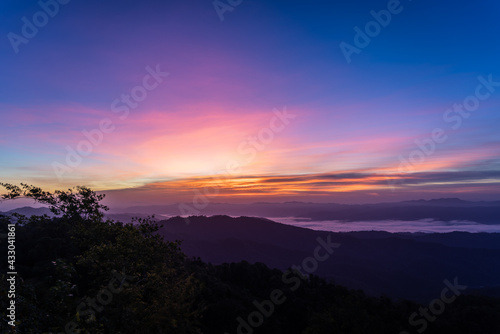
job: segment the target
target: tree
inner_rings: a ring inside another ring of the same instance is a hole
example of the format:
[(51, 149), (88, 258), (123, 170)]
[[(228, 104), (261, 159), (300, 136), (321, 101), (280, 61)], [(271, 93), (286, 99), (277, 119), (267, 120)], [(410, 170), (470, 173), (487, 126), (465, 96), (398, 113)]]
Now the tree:
[[(18, 331), (23, 333), (64, 332), (69, 328), (72, 333), (136, 333), (140, 331), (155, 333), (198, 333), (200, 312), (196, 302), (201, 288), (200, 284), (186, 268), (186, 256), (181, 252), (179, 242), (170, 242), (163, 239), (157, 232), (160, 227), (153, 218), (136, 219), (135, 224), (125, 224), (104, 218), (103, 210), (108, 208), (99, 202), (104, 198), (85, 186), (51, 193), (27, 184), (16, 185), (0, 183), (8, 192), (0, 197), (6, 199), (25, 197), (49, 205), (52, 212), (63, 217), (22, 217), (22, 223), (16, 227), (16, 248), (18, 255), (16, 262), (19, 280), (26, 280), (26, 286), (20, 283), (17, 298), (20, 302)], [(6, 230), (11, 217), (0, 217), (0, 235)], [(0, 307), (4, 311), (9, 302), (7, 296), (0, 293)], [(4, 273), (6, 260), (0, 263), (0, 270)]]
[(38, 187), (22, 183), (21, 186), (14, 185), (7, 183), (0, 183), (0, 185), (7, 189), (9, 193), (1, 195), (1, 199), (13, 199), (21, 197), (31, 198), (40, 203), (49, 205), (51, 212), (57, 215), (62, 215), (63, 218), (75, 218), (79, 217), (86, 220), (97, 221), (102, 221), (105, 214), (102, 212), (110, 209), (106, 206), (99, 203), (105, 198), (105, 194), (98, 194), (89, 188), (82, 186), (71, 188), (66, 191), (57, 190), (53, 193), (45, 191)]

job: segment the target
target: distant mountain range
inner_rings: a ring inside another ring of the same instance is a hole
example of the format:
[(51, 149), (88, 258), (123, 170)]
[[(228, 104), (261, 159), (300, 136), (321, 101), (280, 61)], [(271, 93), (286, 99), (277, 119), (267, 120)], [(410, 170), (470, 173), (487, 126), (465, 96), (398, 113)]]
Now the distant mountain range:
[[(214, 215), (247, 216), (272, 218), (281, 217), (293, 217), (316, 221), (334, 220), (345, 221), (368, 221), (395, 220), (412, 221), (426, 219), (433, 219), (443, 221), (470, 221), (485, 224), (500, 224), (500, 201), (467, 201), (456, 198), (440, 198), (442, 199), (405, 201), (392, 203), (364, 204), (312, 203), (302, 202), (235, 204), (219, 203), (209, 203), (206, 208), (199, 210), (198, 215), (210, 216)], [(168, 217), (181, 215), (178, 204), (167, 205), (137, 206), (111, 210), (106, 214), (109, 218), (125, 222), (129, 222), (132, 216), (143, 217), (150, 215), (164, 215)], [(46, 214), (53, 216), (48, 208), (40, 208), (24, 207), (6, 212), (7, 214), (15, 212), (29, 216), (33, 214), (39, 215)]]
[(36, 215), (41, 216), (45, 214), (50, 216), (54, 216), (54, 215), (50, 210), (50, 209), (44, 207), (40, 208), (35, 208), (27, 206), (25, 207), (19, 208), (11, 210), (4, 212), (0, 212), (0, 214), (4, 214), (9, 215), (13, 213), (23, 214), (24, 215), (29, 216)]
[[(314, 220), (370, 221), (379, 220), (406, 220), (410, 221), (430, 218), (443, 221), (467, 220), (485, 224), (500, 224), (500, 201), (492, 201), (488, 202), (482, 201), (466, 201), (456, 198), (443, 198), (441, 199), (406, 201), (393, 203), (363, 204), (312, 203), (298, 202), (238, 204), (209, 203), (207, 207), (199, 211), (199, 215), (220, 215), (241, 216), (272, 217), (299, 217)], [(173, 205), (136, 206), (113, 211), (112, 213), (123, 213), (162, 214), (174, 216), (180, 215), (178, 204)]]

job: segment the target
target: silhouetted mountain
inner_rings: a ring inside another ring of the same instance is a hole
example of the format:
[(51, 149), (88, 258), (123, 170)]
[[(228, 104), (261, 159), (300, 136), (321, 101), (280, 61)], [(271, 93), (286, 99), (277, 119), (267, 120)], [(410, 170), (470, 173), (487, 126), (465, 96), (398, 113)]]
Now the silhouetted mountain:
[[(160, 222), (165, 226), (158, 232), (168, 240), (183, 239), (182, 248), (187, 254), (215, 264), (240, 261), (261, 262), (278, 269), (286, 269), (294, 265), (300, 265), (304, 259), (311, 257), (318, 244), (317, 237), (326, 240), (330, 235), (331, 241), (341, 245), (328, 260), (320, 264), (314, 274), (324, 277), (351, 288), (361, 289), (370, 294), (376, 295), (385, 294), (393, 297), (424, 301), (436, 295), (442, 288), (444, 279), (452, 279), (458, 277), (460, 283), (472, 288), (500, 286), (500, 262), (499, 235), (478, 234), (458, 234), (422, 235), (394, 234), (379, 232), (371, 235), (366, 232), (352, 233), (335, 233), (316, 231), (290, 226), (259, 218), (218, 216), (208, 217), (189, 217), (189, 224), (180, 216)], [(483, 240), (483, 248), (479, 248)]]
[(439, 198), (441, 199), (421, 200), (405, 201), (396, 203), (402, 205), (415, 205), (438, 206), (459, 206), (463, 207), (466, 206), (470, 207), (491, 206), (500, 206), (500, 201), (467, 201), (457, 198)]
[(356, 221), (385, 220), (404, 220), (408, 221), (426, 219), (434, 219), (444, 221), (462, 221), (466, 220), (486, 224), (496, 224), (500, 223), (500, 206), (447, 206), (425, 205), (399, 205), (389, 207), (380, 205), (375, 205), (351, 206), (319, 211), (312, 211), (298, 215), (298, 217), (309, 218), (313, 220), (333, 220)]
[(19, 208), (7, 211), (8, 212), (2, 212), (5, 214), (10, 214), (15, 213), (22, 214), (27, 216), (38, 215), (40, 216), (45, 214), (49, 216), (54, 216), (52, 212), (51, 212), (49, 208), (43, 208), (45, 207), (39, 208), (35, 208), (27, 206), (25, 207)]
[[(381, 220), (408, 220), (433, 219), (445, 221), (466, 220), (487, 224), (500, 224), (500, 201), (492, 202), (477, 201), (479, 202), (466, 201), (456, 198), (441, 198), (443, 199), (408, 201), (392, 203), (364, 204), (354, 205), (330, 203), (311, 203), (297, 202), (238, 204), (212, 203), (200, 212), (200, 214), (207, 215), (253, 216), (264, 217), (298, 217), (316, 220), (366, 221)], [(139, 206), (118, 210), (113, 213), (137, 212), (147, 214), (165, 214), (175, 216), (181, 214), (178, 205), (151, 206)]]

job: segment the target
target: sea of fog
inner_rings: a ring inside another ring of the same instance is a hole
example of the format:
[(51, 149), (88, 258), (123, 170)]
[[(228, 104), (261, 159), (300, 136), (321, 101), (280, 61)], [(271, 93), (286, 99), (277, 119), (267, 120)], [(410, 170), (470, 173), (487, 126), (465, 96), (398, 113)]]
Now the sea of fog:
[[(371, 221), (353, 221), (349, 222), (336, 220), (318, 221), (314, 221), (307, 218), (289, 217), (265, 217), (267, 219), (284, 224), (315, 230), (338, 232), (369, 231), (384, 231), (394, 233), (439, 233), (460, 232), (481, 233), (479, 232), (492, 233), (500, 233), (500, 224), (482, 224), (470, 221), (442, 221), (431, 219), (426, 219), (411, 221), (393, 220)], [(163, 214), (163, 218), (169, 218), (175, 215)], [(234, 218), (239, 216), (230, 216)]]
[(364, 231), (383, 231), (395, 233), (409, 232), (410, 233), (445, 233), (458, 231), (476, 233), (482, 232), (493, 233), (500, 233), (500, 224), (496, 225), (487, 225), (469, 221), (455, 221), (447, 222), (430, 219), (426, 219), (413, 221), (389, 220), (377, 221), (354, 221), (350, 222), (333, 220), (325, 221), (312, 221), (304, 218), (288, 217), (269, 217), (268, 219), (281, 223), (294, 226), (316, 230), (339, 232)]

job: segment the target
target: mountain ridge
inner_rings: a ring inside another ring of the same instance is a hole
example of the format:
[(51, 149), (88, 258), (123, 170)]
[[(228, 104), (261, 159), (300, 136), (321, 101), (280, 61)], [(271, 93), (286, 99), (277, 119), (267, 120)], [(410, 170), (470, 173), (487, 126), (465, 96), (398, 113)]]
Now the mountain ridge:
[[(189, 217), (189, 225), (182, 217), (174, 217), (160, 222), (163, 226), (158, 233), (168, 240), (182, 240), (182, 250), (191, 257), (199, 257), (204, 261), (216, 264), (244, 261), (252, 263), (261, 262), (272, 268), (284, 270), (294, 265), (298, 265), (305, 259), (311, 256), (318, 243), (317, 239), (330, 237), (332, 241), (341, 245), (328, 260), (321, 264), (315, 274), (350, 288), (361, 289), (372, 295), (380, 295), (385, 294), (392, 297), (421, 301), (431, 298), (442, 284), (443, 279), (451, 279), (458, 277), (472, 287), (493, 288), (500, 285), (500, 248), (489, 245), (500, 245), (500, 234), (494, 234), (482, 248), (463, 247), (469, 240), (465, 233), (459, 241), (445, 234), (433, 239), (419, 239), (419, 236), (412, 236), (387, 233), (376, 238), (370, 237), (366, 234), (361, 238), (357, 233), (339, 233), (309, 230), (277, 223), (267, 219), (247, 217), (210, 216)], [(476, 246), (481, 245), (481, 237), (488, 238), (484, 235), (475, 235), (473, 239)]]

